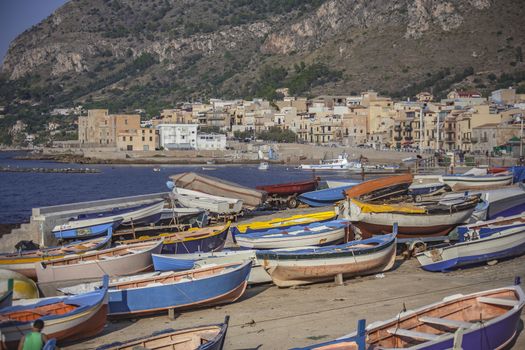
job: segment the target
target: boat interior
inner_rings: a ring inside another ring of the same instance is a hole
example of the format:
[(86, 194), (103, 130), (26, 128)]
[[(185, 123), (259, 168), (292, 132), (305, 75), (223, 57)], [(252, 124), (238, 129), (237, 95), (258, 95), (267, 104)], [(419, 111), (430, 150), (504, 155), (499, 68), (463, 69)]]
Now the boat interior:
[(427, 342), (438, 340), (444, 337), (452, 337), (458, 328), (464, 328), (465, 332), (480, 323), (485, 323), (506, 313), (520, 302), (516, 293), (513, 289), (504, 289), (483, 294), (451, 300), (444, 302), (431, 308), (407, 315), (401, 315), (397, 320), (375, 327), (367, 333), (367, 343), (370, 349), (379, 349), (406, 348)]
[(137, 279), (127, 279), (123, 281), (111, 283), (109, 288), (121, 290), (145, 287), (150, 285), (165, 284), (170, 284), (189, 281), (206, 277), (226, 272), (228, 270), (239, 265), (238, 263), (230, 263), (232, 264), (212, 265), (208, 265), (202, 268), (179, 272), (168, 272), (153, 276), (150, 275), (146, 277), (137, 276)]
[(222, 328), (218, 326), (208, 326), (210, 327), (205, 327), (186, 330), (163, 334), (132, 342), (110, 349), (115, 350), (149, 349), (162, 350), (179, 350), (196, 349), (203, 345), (212, 341), (218, 336)]
[(4, 322), (18, 321), (21, 322), (31, 322), (35, 320), (45, 316), (56, 315), (63, 315), (72, 312), (79, 307), (75, 305), (65, 304), (63, 301), (49, 304), (34, 308), (15, 311), (1, 314), (0, 317), (0, 324)]
[(50, 256), (60, 256), (68, 254), (79, 253), (88, 251), (97, 248), (107, 237), (101, 237), (99, 238), (90, 240), (79, 243), (72, 244), (56, 247), (44, 248), (37, 250), (25, 251), (3, 254), (0, 255), (0, 260), (3, 258), (28, 258)]
[(53, 260), (49, 260), (41, 263), (46, 266), (49, 265), (55, 266), (72, 265), (84, 262), (102, 260), (109, 260), (115, 258), (138, 253), (151, 248), (159, 242), (154, 241), (150, 242), (139, 243), (135, 245), (124, 245), (104, 250), (91, 252), (87, 254), (66, 256), (62, 258)]

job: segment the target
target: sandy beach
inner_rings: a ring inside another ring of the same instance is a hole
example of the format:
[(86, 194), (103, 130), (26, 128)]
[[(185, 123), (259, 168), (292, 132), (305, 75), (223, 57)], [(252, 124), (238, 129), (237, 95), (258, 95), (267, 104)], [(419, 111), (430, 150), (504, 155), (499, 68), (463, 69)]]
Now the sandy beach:
[[(184, 312), (178, 315), (174, 321), (170, 321), (165, 313), (152, 317), (108, 322), (104, 332), (97, 337), (72, 346), (65, 347), (65, 349), (93, 349), (101, 345), (146, 335), (168, 328), (181, 328), (221, 322), (226, 314), (231, 316), (230, 325), (226, 339), (225, 349), (283, 349), (314, 344), (342, 336), (354, 330), (359, 319), (365, 318), (368, 323), (393, 317), (404, 308), (412, 309), (438, 301), (446, 296), (461, 293), (469, 293), (513, 284), (514, 276), (525, 276), (525, 256), (515, 259), (501, 262), (493, 266), (482, 266), (466, 270), (460, 270), (446, 274), (426, 272), (420, 269), (416, 258), (406, 261), (398, 260), (393, 271), (385, 273), (383, 277), (369, 276), (346, 280), (344, 286), (337, 286), (333, 283), (323, 283), (295, 288), (281, 289), (272, 285), (262, 285), (249, 288), (240, 300), (232, 304), (213, 308)], [(525, 349), (525, 338), (521, 324), (513, 349)]]

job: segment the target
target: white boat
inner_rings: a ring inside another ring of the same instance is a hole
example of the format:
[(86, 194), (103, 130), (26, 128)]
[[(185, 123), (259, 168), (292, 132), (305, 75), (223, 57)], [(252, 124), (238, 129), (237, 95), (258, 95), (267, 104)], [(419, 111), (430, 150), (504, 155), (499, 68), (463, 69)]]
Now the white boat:
[(357, 184), (360, 182), (353, 180), (326, 180), (326, 185), (327, 183), (328, 188), (332, 189), (334, 188), (338, 188), (346, 186), (352, 186)]
[(256, 250), (225, 250), (220, 252), (216, 252), (181, 254), (152, 254), (155, 270), (160, 271), (165, 271), (182, 270), (190, 268), (199, 268), (211, 265), (218, 265), (234, 263), (241, 263), (248, 260), (252, 260), (252, 267), (247, 284), (255, 284), (271, 282), (271, 277), (265, 270), (262, 265), (258, 260), (255, 254)]
[(305, 170), (356, 170), (361, 169), (361, 163), (352, 161), (348, 161), (346, 153), (341, 155), (339, 155), (337, 159), (321, 160), (319, 164), (307, 165), (309, 164), (302, 164), (297, 168)]
[(269, 163), (267, 162), (261, 162), (258, 167), (259, 170), (268, 170), (269, 168)]
[(456, 267), (472, 265), (497, 259), (507, 258), (520, 255), (525, 253), (525, 219), (520, 215), (514, 217), (502, 218), (495, 220), (480, 222), (470, 225), (459, 227), (458, 234), (461, 242), (451, 245), (437, 246), (416, 256), (423, 269), (430, 271), (447, 271)]
[(442, 176), (442, 181), (449, 186), (454, 190), (469, 189), (483, 188), (500, 186), (511, 185), (513, 178), (513, 174), (501, 173), (503, 174), (497, 174), (477, 175), (467, 174), (445, 175)]
[(197, 191), (174, 187), (173, 192), (174, 198), (182, 205), (186, 207), (199, 208), (215, 213), (222, 214), (238, 214), (242, 209), (243, 201), (239, 199), (211, 195), (209, 194)]

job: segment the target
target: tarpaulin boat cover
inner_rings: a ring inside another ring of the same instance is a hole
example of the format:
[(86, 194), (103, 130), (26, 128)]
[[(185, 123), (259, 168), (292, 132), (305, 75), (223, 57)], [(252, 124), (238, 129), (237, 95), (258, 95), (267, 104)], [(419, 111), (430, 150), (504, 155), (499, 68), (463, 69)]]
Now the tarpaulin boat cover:
[(363, 213), (389, 213), (393, 212), (397, 213), (418, 214), (423, 214), (427, 211), (423, 208), (414, 206), (407, 204), (398, 204), (400, 205), (395, 204), (391, 205), (385, 204), (378, 205), (361, 202), (355, 199), (351, 199), (352, 203), (359, 207)]
[(251, 209), (262, 205), (265, 201), (267, 196), (266, 192), (242, 186), (238, 184), (217, 178), (198, 174), (193, 172), (184, 173), (173, 175), (169, 178), (175, 183), (176, 187), (199, 191), (202, 192), (213, 195), (239, 199), (243, 201), (244, 206)]

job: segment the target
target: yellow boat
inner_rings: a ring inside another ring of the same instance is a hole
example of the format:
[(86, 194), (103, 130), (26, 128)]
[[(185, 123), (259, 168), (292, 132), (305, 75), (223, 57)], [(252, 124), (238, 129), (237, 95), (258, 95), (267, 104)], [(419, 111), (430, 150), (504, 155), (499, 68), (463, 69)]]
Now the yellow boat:
[(252, 232), (264, 231), (276, 228), (284, 228), (297, 225), (304, 225), (316, 222), (321, 222), (335, 219), (336, 215), (335, 211), (326, 211), (309, 214), (305, 214), (297, 215), (285, 218), (277, 218), (270, 220), (237, 225), (236, 227), (231, 227), (235, 234), (240, 234)]
[(14, 282), (13, 291), (13, 300), (26, 299), (34, 299), (39, 298), (38, 288), (35, 282), (21, 274), (10, 270), (0, 269), (0, 294), (5, 293), (8, 289), (8, 280), (12, 278)]

